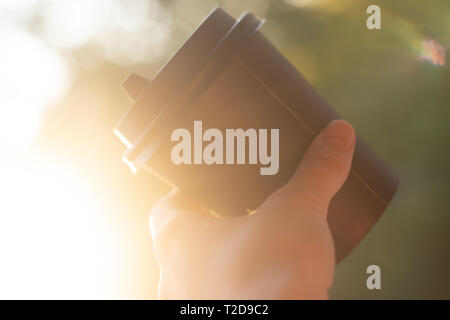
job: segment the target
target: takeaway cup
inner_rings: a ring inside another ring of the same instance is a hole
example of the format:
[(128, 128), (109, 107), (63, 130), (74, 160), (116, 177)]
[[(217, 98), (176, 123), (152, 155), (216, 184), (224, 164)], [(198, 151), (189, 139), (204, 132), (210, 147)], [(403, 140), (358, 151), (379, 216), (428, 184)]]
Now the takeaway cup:
[[(134, 101), (117, 125), (115, 132), (127, 147), (124, 159), (134, 171), (145, 167), (172, 185), (187, 193), (219, 215), (239, 215), (255, 209), (273, 192), (285, 184), (299, 164), (306, 149), (316, 135), (331, 121), (340, 117), (259, 30), (262, 22), (247, 11), (237, 20), (218, 7), (207, 17), (156, 75), (152, 81), (132, 73), (125, 81), (124, 86)], [(344, 185), (331, 202), (328, 214), (328, 222), (334, 238), (336, 250), (336, 262), (340, 261), (362, 240), (385, 210), (395, 193), (397, 186), (397, 179), (394, 173), (361, 138), (357, 137), (355, 152), (351, 171)], [(279, 171), (272, 175), (261, 175), (260, 165), (204, 164), (175, 164), (170, 156), (176, 142), (172, 141), (171, 134), (177, 128), (193, 129), (193, 121), (201, 121), (203, 129), (215, 128), (223, 132), (229, 128), (256, 128), (279, 129)]]

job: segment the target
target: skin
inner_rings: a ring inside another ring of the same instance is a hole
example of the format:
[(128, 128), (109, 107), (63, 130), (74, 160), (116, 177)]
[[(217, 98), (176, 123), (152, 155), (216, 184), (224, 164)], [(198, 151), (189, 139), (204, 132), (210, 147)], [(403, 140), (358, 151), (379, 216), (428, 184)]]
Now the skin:
[(175, 191), (157, 203), (150, 214), (150, 226), (155, 254), (160, 268), (158, 296), (163, 299), (328, 299), (328, 290), (332, 284), (335, 264), (334, 245), (327, 221), (327, 212), (331, 200), (347, 178), (351, 165), (355, 142), (355, 134), (351, 125), (342, 120), (334, 120), (314, 139), (295, 173), (287, 184), (275, 192), (251, 215), (237, 217), (219, 218), (209, 215), (206, 210)]

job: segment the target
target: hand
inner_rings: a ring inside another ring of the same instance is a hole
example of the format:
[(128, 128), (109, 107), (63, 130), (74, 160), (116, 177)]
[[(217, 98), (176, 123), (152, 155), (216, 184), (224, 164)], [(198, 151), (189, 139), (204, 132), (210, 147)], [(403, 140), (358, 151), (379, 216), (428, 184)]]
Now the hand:
[(344, 120), (334, 120), (314, 139), (296, 172), (287, 184), (275, 192), (250, 216), (218, 218), (210, 215), (205, 210), (174, 192), (156, 204), (149, 216), (155, 254), (160, 268), (159, 297), (165, 299), (326, 299), (332, 282), (335, 264), (333, 240), (327, 222), (327, 212), (330, 201), (343, 184), (350, 170), (355, 142), (354, 129)]

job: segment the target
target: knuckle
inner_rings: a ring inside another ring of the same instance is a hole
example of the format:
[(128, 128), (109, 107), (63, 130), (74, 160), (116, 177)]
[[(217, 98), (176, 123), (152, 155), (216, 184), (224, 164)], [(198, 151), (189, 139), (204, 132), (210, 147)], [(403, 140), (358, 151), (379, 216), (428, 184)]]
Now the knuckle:
[(304, 180), (299, 183), (290, 183), (284, 186), (270, 196), (263, 204), (260, 208), (264, 211), (277, 211), (282, 210), (295, 213), (301, 211), (313, 212), (323, 217), (322, 213), (326, 213), (332, 196), (331, 197), (333, 187), (328, 183), (322, 179), (330, 179), (337, 175), (332, 172), (326, 172), (322, 171), (317, 177), (317, 171), (314, 176), (314, 179)]
[(287, 213), (286, 214), (291, 213), (296, 216), (299, 216), (299, 213), (306, 210), (310, 211), (321, 212), (327, 209), (328, 204), (319, 193), (310, 188), (306, 189), (291, 186), (287, 185), (280, 189), (272, 195), (269, 202), (271, 206), (266, 206), (264, 209), (278, 213), (279, 210), (271, 210), (269, 209), (280, 208)]

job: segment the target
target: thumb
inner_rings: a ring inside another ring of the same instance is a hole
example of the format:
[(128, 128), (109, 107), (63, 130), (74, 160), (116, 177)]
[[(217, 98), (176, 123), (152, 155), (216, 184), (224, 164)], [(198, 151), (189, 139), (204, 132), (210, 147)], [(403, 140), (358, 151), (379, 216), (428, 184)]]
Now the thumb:
[(343, 120), (334, 120), (328, 124), (325, 128), (314, 140), (307, 150), (299, 166), (286, 187), (292, 191), (297, 195), (297, 200), (304, 205), (307, 203), (317, 208), (327, 210), (331, 199), (344, 183), (349, 173), (355, 144), (355, 133), (353, 127), (347, 122)]

